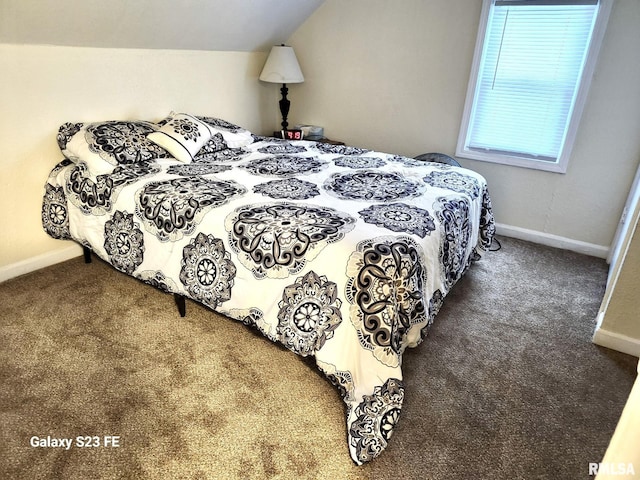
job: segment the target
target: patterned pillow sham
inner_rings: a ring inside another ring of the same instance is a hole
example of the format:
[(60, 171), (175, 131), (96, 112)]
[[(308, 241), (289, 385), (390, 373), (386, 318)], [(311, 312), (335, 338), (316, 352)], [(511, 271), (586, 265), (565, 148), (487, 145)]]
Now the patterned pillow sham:
[(205, 146), (206, 148), (202, 150), (202, 153), (212, 153), (227, 148), (242, 148), (254, 142), (254, 138), (251, 132), (239, 126), (216, 117), (197, 116), (197, 118), (206, 123), (210, 126), (213, 134), (212, 138)]
[(172, 112), (170, 116), (163, 121), (163, 125), (156, 131), (152, 132), (147, 135), (148, 139), (167, 150), (174, 158), (184, 163), (190, 163), (195, 155), (211, 138), (213, 133), (209, 125), (201, 121), (192, 115), (181, 113), (177, 114)]
[(170, 156), (166, 150), (146, 138), (148, 134), (159, 129), (154, 123), (143, 121), (107, 121), (92, 123), (65, 123), (60, 126), (57, 137), (59, 147), (65, 157), (76, 163), (82, 161), (95, 168), (91, 170), (107, 170), (108, 166), (102, 164), (106, 163), (114, 167), (120, 165), (126, 165), (161, 158), (166, 158)]
[(230, 148), (225, 141), (221, 133), (215, 133), (203, 146), (200, 150), (196, 155), (195, 158), (197, 158), (215, 154), (226, 150), (230, 150)]

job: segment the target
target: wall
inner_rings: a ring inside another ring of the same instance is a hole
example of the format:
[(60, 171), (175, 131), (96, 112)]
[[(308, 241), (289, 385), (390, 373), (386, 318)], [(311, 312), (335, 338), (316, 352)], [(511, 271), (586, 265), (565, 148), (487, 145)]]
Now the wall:
[(0, 270), (0, 281), (80, 252), (72, 243), (49, 238), (41, 228), (40, 215), (43, 186), (51, 168), (62, 158), (56, 140), (58, 126), (65, 121), (91, 121), (115, 119), (138, 119), (159, 120), (172, 110), (222, 117), (257, 132), (269, 130), (277, 117), (277, 90), (257, 81), (267, 53), (78, 48), (74, 47), (32, 46), (0, 44), (0, 104), (2, 108), (0, 119)]
[(247, 52), (268, 51), (271, 46), (279, 44), (290, 35), (325, 0), (134, 0), (57, 0), (53, 1), (33, 0), (0, 0), (0, 44), (30, 44), (111, 48), (168, 49)]
[[(288, 43), (294, 47), (305, 76), (305, 83), (291, 86), (291, 123), (323, 124), (326, 135), (349, 143), (411, 156), (432, 151), (454, 154), (473, 55), (482, 1), (454, 0), (406, 0), (400, 3), (386, 0), (327, 0), (290, 38)], [(483, 174), (488, 180), (500, 232), (606, 257), (640, 157), (640, 63), (636, 60), (640, 45), (640, 3), (636, 0), (616, 0), (614, 6), (567, 174), (560, 174), (460, 159), (462, 164)]]

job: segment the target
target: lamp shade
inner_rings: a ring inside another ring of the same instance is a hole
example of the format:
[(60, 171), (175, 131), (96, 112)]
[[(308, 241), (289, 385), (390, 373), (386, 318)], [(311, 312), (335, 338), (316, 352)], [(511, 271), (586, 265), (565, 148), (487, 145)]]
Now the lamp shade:
[(274, 83), (300, 83), (304, 81), (303, 75), (299, 65), (293, 47), (282, 45), (280, 46), (273, 46), (265, 63), (259, 79), (262, 81)]

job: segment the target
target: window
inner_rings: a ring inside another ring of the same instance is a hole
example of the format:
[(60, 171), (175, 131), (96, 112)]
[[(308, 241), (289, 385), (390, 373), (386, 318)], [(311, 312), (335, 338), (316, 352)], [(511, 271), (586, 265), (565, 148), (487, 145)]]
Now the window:
[(611, 6), (612, 0), (484, 0), (475, 54), (456, 155), (461, 157), (564, 173), (570, 153), (598, 52)]

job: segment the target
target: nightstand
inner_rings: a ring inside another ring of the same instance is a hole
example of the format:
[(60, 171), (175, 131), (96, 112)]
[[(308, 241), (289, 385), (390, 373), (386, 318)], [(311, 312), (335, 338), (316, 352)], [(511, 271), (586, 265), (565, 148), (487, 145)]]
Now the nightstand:
[(345, 143), (341, 141), (334, 140), (324, 137), (323, 137), (319, 139), (313, 139), (307, 138), (303, 140), (313, 141), (330, 144), (335, 145), (345, 145)]

